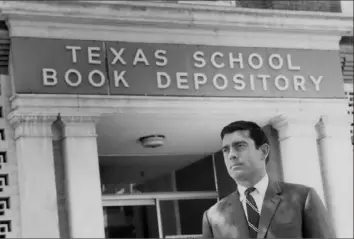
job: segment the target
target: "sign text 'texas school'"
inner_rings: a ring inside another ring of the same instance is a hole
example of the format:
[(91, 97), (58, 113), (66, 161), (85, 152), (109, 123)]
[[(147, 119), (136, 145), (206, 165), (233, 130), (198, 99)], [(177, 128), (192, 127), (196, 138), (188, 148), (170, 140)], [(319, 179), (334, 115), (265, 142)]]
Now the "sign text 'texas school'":
[(343, 97), (338, 51), (305, 50), (216, 46), (150, 43), (108, 42), (70, 40), (23, 38), (14, 38), (12, 44), (12, 53), (13, 71), (17, 93), (70, 94), (146, 95), (189, 96), (252, 97), (305, 97), (309, 98), (320, 97), (324, 98), (337, 97)]

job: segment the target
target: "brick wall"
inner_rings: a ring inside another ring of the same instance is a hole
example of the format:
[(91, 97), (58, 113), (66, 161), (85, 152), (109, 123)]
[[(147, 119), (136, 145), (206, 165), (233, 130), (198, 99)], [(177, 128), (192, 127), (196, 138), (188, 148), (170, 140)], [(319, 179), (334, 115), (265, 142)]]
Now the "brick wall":
[(350, 122), (349, 122), (351, 126), (350, 132), (352, 137), (352, 142), (354, 146), (354, 126), (353, 99), (354, 95), (353, 91), (354, 73), (353, 46), (354, 41), (352, 36), (344, 36), (346, 37), (342, 37), (340, 44), (340, 52), (342, 72), (343, 76), (345, 96), (347, 97), (348, 101), (348, 110), (347, 112), (350, 116)]
[(10, 105), (9, 98), (11, 94), (10, 80), (8, 76), (4, 75), (0, 75), (0, 238), (19, 238), (21, 233), (20, 228), (20, 213), (19, 188), (17, 170), (17, 166), (14, 137), (14, 132), (6, 117), (10, 111)]
[(324, 0), (287, 0), (289, 1), (281, 0), (236, 0), (236, 7), (252, 8), (265, 9), (291, 10), (298, 11), (310, 11), (333, 12), (341, 12), (341, 5), (340, 1), (336, 0), (330, 0), (332, 1)]

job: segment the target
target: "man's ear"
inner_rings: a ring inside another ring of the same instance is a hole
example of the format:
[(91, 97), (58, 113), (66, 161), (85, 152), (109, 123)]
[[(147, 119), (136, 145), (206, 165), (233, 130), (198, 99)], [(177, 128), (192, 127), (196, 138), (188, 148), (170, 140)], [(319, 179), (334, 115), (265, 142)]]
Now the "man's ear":
[(260, 148), (262, 152), (263, 157), (264, 161), (268, 156), (270, 152), (270, 145), (266, 143), (264, 144), (263, 144)]

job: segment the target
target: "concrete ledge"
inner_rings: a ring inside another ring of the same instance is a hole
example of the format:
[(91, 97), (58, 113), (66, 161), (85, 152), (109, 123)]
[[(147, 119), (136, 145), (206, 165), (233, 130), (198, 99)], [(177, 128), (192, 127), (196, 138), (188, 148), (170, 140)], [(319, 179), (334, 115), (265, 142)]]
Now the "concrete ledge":
[(2, 18), (8, 20), (14, 19), (50, 21), (72, 23), (109, 25), (116, 24), (126, 24), (149, 25), (168, 27), (216, 29), (239, 29), (237, 28), (290, 31), (314, 31), (320, 33), (333, 33), (343, 35), (353, 35), (353, 17), (342, 13), (315, 12), (301, 11), (267, 10), (219, 6), (184, 4), (160, 2), (138, 1), (105, 1), (101, 3), (96, 1), (34, 2), (12, 1), (0, 2), (1, 14)]

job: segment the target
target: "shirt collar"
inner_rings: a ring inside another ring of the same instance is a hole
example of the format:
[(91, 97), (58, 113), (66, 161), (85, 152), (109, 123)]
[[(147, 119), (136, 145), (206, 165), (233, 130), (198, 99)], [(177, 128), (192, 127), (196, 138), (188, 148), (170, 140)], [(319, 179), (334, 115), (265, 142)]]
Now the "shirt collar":
[[(264, 174), (266, 175), (255, 185), (253, 186), (255, 187), (257, 192), (264, 198), (268, 185), (269, 181), (269, 177), (268, 174)], [(245, 192), (247, 188), (241, 185), (239, 185), (238, 184), (237, 189), (240, 195), (240, 199), (242, 202), (245, 196)]]

